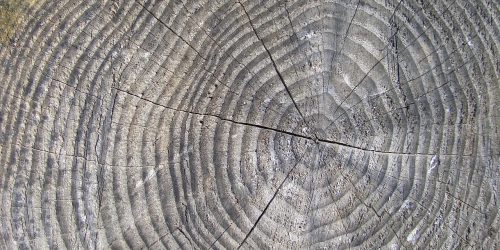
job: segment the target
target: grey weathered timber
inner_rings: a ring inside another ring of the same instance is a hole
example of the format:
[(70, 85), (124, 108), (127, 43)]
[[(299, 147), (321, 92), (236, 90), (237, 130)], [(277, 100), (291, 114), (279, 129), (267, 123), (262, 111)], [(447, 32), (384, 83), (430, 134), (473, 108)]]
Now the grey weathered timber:
[(498, 0), (355, 0), (262, 1), (190, 0), (149, 1), (142, 0), (42, 1), (32, 4), (10, 40), (0, 47), (0, 249), (348, 249), (500, 249), (500, 54), (500, 4)]

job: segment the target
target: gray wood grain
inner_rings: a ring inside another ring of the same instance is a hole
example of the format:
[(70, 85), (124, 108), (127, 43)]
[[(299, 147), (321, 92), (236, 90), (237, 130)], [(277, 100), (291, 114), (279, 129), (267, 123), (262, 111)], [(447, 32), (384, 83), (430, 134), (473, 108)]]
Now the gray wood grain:
[(347, 249), (500, 249), (500, 123), (499, 2), (494, 0), (416, 1), (411, 0), (211, 1), (207, 0), (159, 1), (60, 1), (41, 1), (31, 9), (10, 43), (0, 46), (0, 249), (237, 249)]

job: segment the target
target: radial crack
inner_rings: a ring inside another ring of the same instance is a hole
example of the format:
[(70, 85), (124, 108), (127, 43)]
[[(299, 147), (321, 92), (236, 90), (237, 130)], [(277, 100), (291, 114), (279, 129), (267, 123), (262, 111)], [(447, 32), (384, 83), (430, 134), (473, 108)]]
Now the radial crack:
[[(354, 92), (358, 87), (370, 74), (372, 70), (384, 60), (387, 56), (387, 54), (381, 57), (365, 74), (361, 80), (354, 86), (348, 94), (335, 109), (333, 113), (333, 115), (335, 115), (337, 111), (342, 105)], [(400, 51), (401, 53), (405, 51), (410, 47), (428, 30), (433, 26), (429, 26), (424, 29), (416, 38)], [(398, 31), (397, 29), (388, 39), (389, 42), (380, 50), (383, 51), (388, 48), (388, 47), (391, 43), (392, 38), (397, 35)], [(390, 18), (388, 19), (391, 20), (394, 16), (396, 11), (403, 1), (401, 0), (394, 10)], [(449, 10), (449, 9), (456, 1), (456, 0), (449, 4), (443, 13)]]
[[(219, 115), (201, 113), (192, 111), (185, 110), (169, 107), (165, 105), (143, 98), (140, 96), (130, 92), (120, 89), (113, 87), (115, 89), (120, 92), (130, 95), (142, 100), (161, 107), (167, 109), (179, 112), (195, 115), (212, 117), (220, 120), (240, 125), (258, 128), (262, 129), (269, 130), (279, 133), (286, 134), (291, 136), (305, 139), (312, 140), (316, 142), (320, 142), (330, 144), (368, 152), (380, 154), (397, 155), (408, 155), (413, 156), (417, 155), (424, 156), (432, 156), (435, 154), (414, 153), (410, 153), (390, 151), (384, 151), (366, 148), (361, 147), (337, 141), (330, 140), (322, 138), (308, 136), (295, 133), (280, 129), (252, 123), (244, 122), (237, 121), (218, 116)], [(456, 156), (459, 154), (440, 154), (446, 156)]]
[(163, 21), (159, 18), (141, 3), (139, 1), (135, 0), (135, 2), (139, 5), (154, 18), (165, 27), (171, 31), (174, 35), (178, 37), (186, 44), (192, 49), (202, 58), (205, 60), (208, 60), (203, 56), (202, 56), (200, 52), (195, 48), (186, 40), (179, 34), (175, 31)]
[(290, 135), (296, 137), (304, 138), (305, 139), (316, 140), (316, 138), (287, 131), (276, 128), (268, 127), (263, 125), (245, 122), (236, 121), (219, 116), (218, 115), (201, 113), (193, 111), (186, 110), (174, 108), (155, 102), (128, 91), (113, 87), (115, 89), (120, 92), (133, 96), (139, 99), (161, 107), (167, 109), (179, 112), (196, 115), (213, 117), (218, 119), (224, 121), (237, 124), (242, 125), (259, 128), (267, 130), (271, 130), (276, 132)]
[[(240, 1), (236, 1), (239, 3), (243, 10), (245, 14), (254, 33), (259, 41), (262, 45), (270, 59), (275, 70), (278, 76), (286, 91), (293, 103), (296, 109), (302, 118), (307, 127), (310, 127), (302, 112), (300, 110), (297, 103), (293, 97), (281, 73), (278, 68), (276, 63), (269, 50), (262, 39), (258, 34), (249, 15), (244, 6)], [(312, 130), (312, 137), (317, 138), (316, 134)]]
[[(341, 47), (338, 53), (336, 53), (337, 57), (342, 53), (343, 47), (344, 49), (345, 42), (350, 30), (350, 28), (353, 22), (358, 10), (361, 0), (358, 0), (358, 2), (355, 9), (354, 13), (350, 21), (345, 34), (342, 42)], [(333, 55), (330, 64), (331, 65), (333, 66), (333, 61), (337, 58), (334, 56)]]
[(219, 235), (212, 243), (209, 247), (209, 249), (212, 249), (216, 242), (217, 243), (220, 239), (232, 225), (233, 224), (229, 224), (224, 230), (223, 232), (219, 234)]
[[(240, 249), (249, 237), (250, 235), (254, 230), (258, 223), (266, 212), (269, 207), (275, 198), (285, 182), (293, 171), (301, 162), (304, 156), (305, 155), (310, 152), (310, 147), (299, 159), (295, 164), (288, 172), (287, 174), (278, 187), (264, 209), (259, 216), (251, 228), (249, 232), (248, 232), (243, 240), (238, 247), (238, 249)], [(318, 147), (313, 147), (316, 148)]]

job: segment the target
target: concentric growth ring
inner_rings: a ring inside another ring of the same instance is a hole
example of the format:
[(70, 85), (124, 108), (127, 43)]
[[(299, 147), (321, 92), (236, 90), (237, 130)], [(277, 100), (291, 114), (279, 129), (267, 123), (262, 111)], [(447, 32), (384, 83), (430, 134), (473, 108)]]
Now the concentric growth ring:
[(499, 3), (493, 0), (419, 1), (388, 0), (256, 1), (129, 1), (113, 0), (109, 1), (41, 1), (31, 7), (12, 40), (1, 47), (0, 174), (0, 248), (108, 248), (157, 249), (292, 248), (337, 249), (352, 248), (475, 248), (496, 249), (500, 247), (500, 202), (499, 71), (498, 53), (500, 44)]

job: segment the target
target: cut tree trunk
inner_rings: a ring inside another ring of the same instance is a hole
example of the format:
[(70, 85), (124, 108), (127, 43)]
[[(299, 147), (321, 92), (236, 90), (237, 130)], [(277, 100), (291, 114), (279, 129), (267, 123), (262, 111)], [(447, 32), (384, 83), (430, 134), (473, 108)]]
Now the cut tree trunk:
[(60, 1), (33, 1), (9, 42), (0, 46), (0, 249), (78, 248), (91, 249), (123, 248), (182, 249), (280, 249), (467, 248), (500, 249), (500, 102), (500, 59), (500, 3), (496, 0), (420, 0), (216, 1), (209, 0), (131, 1)]

